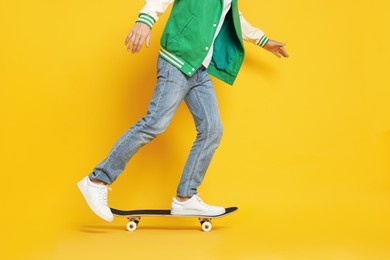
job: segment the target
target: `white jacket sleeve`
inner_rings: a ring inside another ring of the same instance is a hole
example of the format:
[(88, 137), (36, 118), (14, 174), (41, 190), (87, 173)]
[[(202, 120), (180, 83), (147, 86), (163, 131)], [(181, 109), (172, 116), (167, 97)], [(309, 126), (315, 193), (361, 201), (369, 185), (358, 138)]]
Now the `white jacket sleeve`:
[(139, 13), (139, 16), (137, 22), (141, 22), (146, 24), (147, 25), (151, 28), (152, 28), (154, 23), (157, 22), (159, 16), (164, 13), (169, 6), (174, 0), (147, 0), (144, 2), (146, 2), (144, 6)]
[(242, 33), (243, 40), (245, 40), (253, 43), (262, 47), (266, 45), (269, 40), (263, 31), (259, 29), (254, 27), (250, 24), (248, 23), (244, 17), (241, 12), (239, 12), (240, 16), (240, 18)]

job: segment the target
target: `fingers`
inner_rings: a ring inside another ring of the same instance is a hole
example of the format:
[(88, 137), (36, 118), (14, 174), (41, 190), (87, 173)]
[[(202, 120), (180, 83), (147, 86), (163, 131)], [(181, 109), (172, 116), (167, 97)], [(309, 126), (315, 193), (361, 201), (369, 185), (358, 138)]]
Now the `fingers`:
[(288, 57), (288, 54), (286, 50), (282, 47), (280, 48), (279, 49), (279, 53), (284, 57)]
[(279, 58), (281, 58), (281, 56), (277, 50), (273, 51), (272, 53)]
[(126, 38), (125, 43), (126, 46), (127, 44), (127, 51), (131, 51), (133, 54), (138, 53), (141, 49), (146, 39), (146, 44), (148, 48), (150, 44), (150, 28), (146, 25), (138, 23), (136, 23), (136, 24), (132, 29)]
[(127, 37), (126, 36), (125, 43), (123, 44), (128, 45), (128, 43), (129, 43), (132, 32), (131, 30), (130, 32)]
[(288, 56), (288, 54), (284, 47), (287, 44), (279, 42), (273, 40), (269, 40), (267, 44), (263, 48), (272, 53), (279, 58), (283, 57), (282, 56), (287, 58)]
[(146, 47), (149, 47), (150, 45), (151, 35), (149, 34), (146, 38)]
[(280, 58), (281, 58), (281, 56), (285, 57), (286, 59), (288, 56), (288, 52), (287, 54), (286, 50), (282, 47), (278, 48), (274, 48), (272, 51), (273, 54)]
[(132, 45), (133, 45), (135, 37), (134, 31), (134, 27), (129, 33), (127, 36), (125, 41), (125, 45), (129, 46), (128, 47), (127, 50), (129, 50)]
[(288, 54), (284, 47), (287, 44), (279, 42), (272, 40), (270, 40), (265, 47), (266, 49), (267, 50), (273, 53), (273, 54), (279, 58), (283, 57), (282, 56), (286, 58), (288, 57)]
[(125, 41), (125, 45), (127, 45), (127, 51), (132, 51), (132, 53), (138, 53), (141, 49), (144, 42), (147, 37), (146, 35), (134, 33), (132, 30), (127, 37)]
[(131, 51), (130, 50), (132, 47), (134, 43), (135, 37), (134, 33), (132, 32), (134, 31), (130, 31), (130, 32), (127, 37), (125, 41), (125, 45), (127, 46), (127, 51)]
[(141, 49), (146, 37), (147, 36), (141, 35), (140, 36), (136, 36), (132, 49), (132, 53), (135, 54), (133, 53), (138, 53)]

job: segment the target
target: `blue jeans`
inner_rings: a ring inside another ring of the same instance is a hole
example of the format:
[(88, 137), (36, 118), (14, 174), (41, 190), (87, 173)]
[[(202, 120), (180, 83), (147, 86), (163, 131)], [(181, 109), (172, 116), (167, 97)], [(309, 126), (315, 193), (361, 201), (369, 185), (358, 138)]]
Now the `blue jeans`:
[(222, 134), (222, 128), (216, 96), (212, 82), (205, 68), (201, 68), (194, 72), (193, 76), (190, 78), (165, 60), (159, 56), (158, 63), (157, 84), (146, 115), (139, 120), (136, 124), (126, 131), (114, 145), (107, 158), (95, 167), (93, 172), (88, 176), (92, 179), (100, 180), (110, 184), (122, 173), (131, 157), (144, 145), (151, 141), (159, 134), (166, 130), (182, 100), (184, 99), (194, 119), (197, 131), (197, 135), (185, 165), (177, 191), (177, 196), (186, 197), (190, 197), (197, 193), (197, 188), (201, 184), (214, 153), (220, 142)]

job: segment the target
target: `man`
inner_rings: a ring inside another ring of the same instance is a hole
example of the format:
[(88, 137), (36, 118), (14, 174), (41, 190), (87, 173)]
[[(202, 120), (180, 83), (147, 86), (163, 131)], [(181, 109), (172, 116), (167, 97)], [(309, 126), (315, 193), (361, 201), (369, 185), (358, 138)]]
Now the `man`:
[[(177, 197), (172, 199), (171, 214), (184, 215), (219, 215), (225, 212), (224, 207), (210, 206), (203, 202), (197, 194), (197, 189), (201, 183), (215, 151), (221, 139), (222, 129), (216, 95), (210, 78), (209, 73), (229, 84), (233, 85), (243, 61), (244, 55), (243, 40), (249, 41), (262, 47), (279, 57), (288, 57), (284, 44), (271, 40), (259, 29), (252, 27), (244, 18), (238, 9), (237, 0), (176, 0), (161, 38), (161, 47), (158, 60), (157, 84), (146, 115), (128, 130), (116, 143), (105, 160), (95, 167), (93, 172), (80, 181), (78, 185), (90, 208), (99, 216), (108, 221), (113, 221), (113, 216), (107, 204), (107, 185), (112, 184), (123, 170), (130, 159), (141, 147), (153, 139), (167, 128), (180, 103), (184, 100), (193, 116), (198, 133), (183, 171), (177, 191)], [(129, 52), (138, 53), (144, 44), (149, 48), (150, 42), (151, 30), (160, 15), (164, 13), (173, 0), (146, 0), (146, 4), (139, 14), (139, 18), (124, 42)]]

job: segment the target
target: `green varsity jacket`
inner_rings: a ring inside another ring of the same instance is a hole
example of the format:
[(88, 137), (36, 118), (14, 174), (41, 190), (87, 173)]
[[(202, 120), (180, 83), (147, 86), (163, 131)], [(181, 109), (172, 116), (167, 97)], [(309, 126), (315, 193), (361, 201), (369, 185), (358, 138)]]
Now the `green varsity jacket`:
[[(223, 5), (223, 0), (175, 0), (174, 4), (161, 38), (161, 48), (159, 54), (166, 60), (179, 69), (190, 78), (200, 66), (207, 54), (213, 42), (215, 32), (221, 16)], [(245, 52), (243, 44), (243, 38), (256, 44), (263, 47), (269, 40), (261, 30), (253, 27), (244, 19), (238, 8), (238, 0), (232, 0), (232, 5), (214, 42), (214, 46), (212, 58), (207, 70), (210, 74), (231, 85), (234, 83), (243, 62)], [(152, 28), (153, 24), (157, 21), (159, 15), (162, 14), (173, 0), (149, 0), (141, 11), (137, 22), (143, 22)]]

